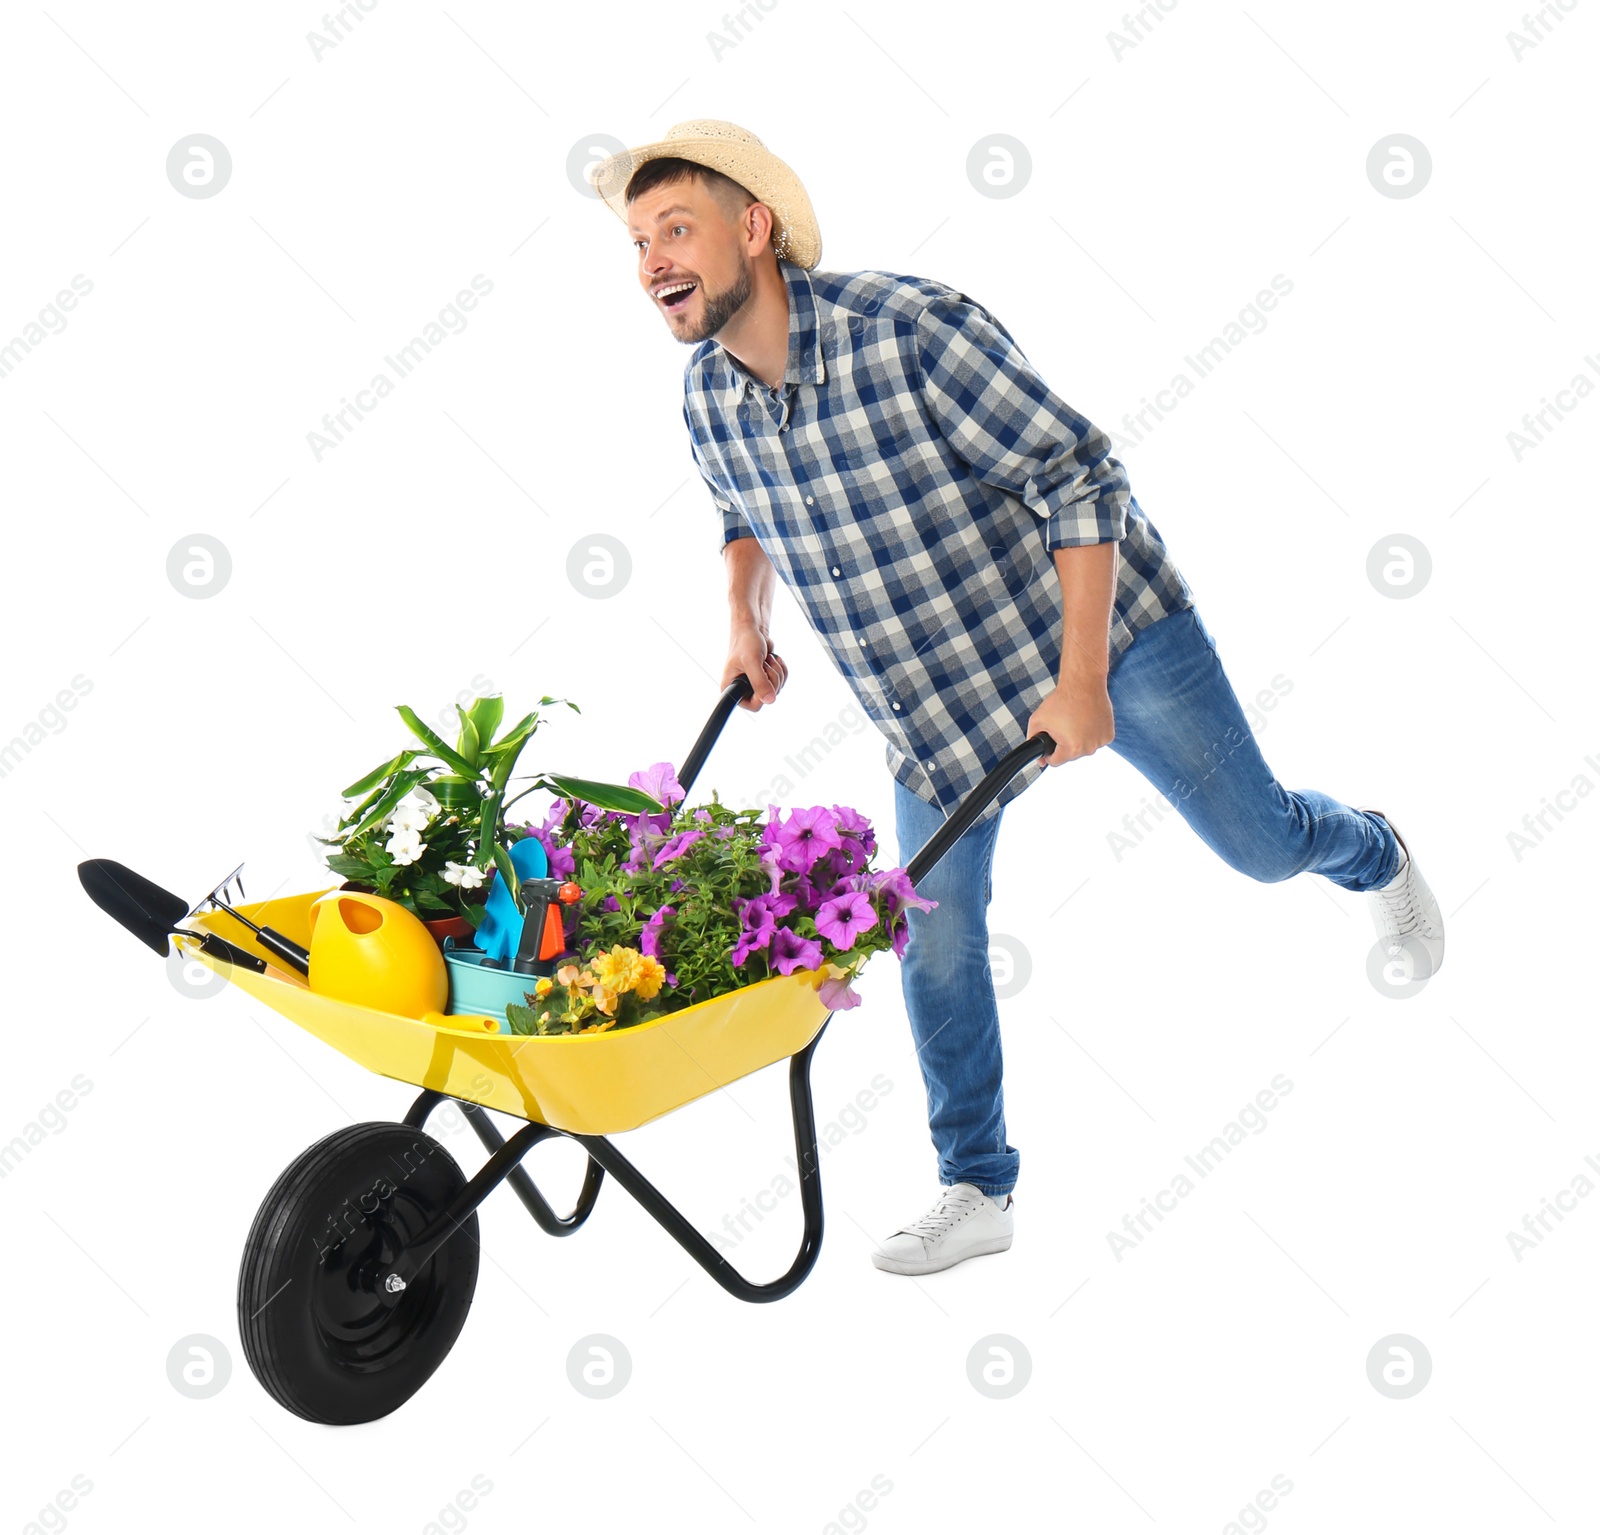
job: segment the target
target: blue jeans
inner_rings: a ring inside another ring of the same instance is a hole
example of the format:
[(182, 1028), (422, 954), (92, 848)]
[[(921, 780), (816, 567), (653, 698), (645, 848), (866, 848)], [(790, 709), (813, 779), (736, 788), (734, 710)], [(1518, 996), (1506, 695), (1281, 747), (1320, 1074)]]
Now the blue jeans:
[[(1355, 893), (1377, 888), (1393, 878), (1399, 859), (1399, 842), (1380, 815), (1354, 810), (1317, 790), (1288, 791), (1279, 784), (1262, 755), (1218, 656), (1214, 640), (1192, 607), (1150, 624), (1112, 663), (1107, 680), (1116, 733), (1109, 748), (1139, 770), (1211, 849), (1237, 871), (1268, 883), (1312, 871)], [(1015, 1187), (1020, 1155), (1007, 1141), (1003, 1100), (1001, 1036), (989, 962), (987, 920), (993, 853), (1003, 811), (969, 828), (918, 886), (919, 893), (940, 903), (932, 912), (910, 911), (911, 938), (902, 962), (903, 991), (925, 1085), (931, 1138), (937, 1152), (941, 1184), (967, 1182), (992, 1195)], [(895, 781), (895, 807), (901, 866), (905, 866), (943, 823), (945, 814)]]

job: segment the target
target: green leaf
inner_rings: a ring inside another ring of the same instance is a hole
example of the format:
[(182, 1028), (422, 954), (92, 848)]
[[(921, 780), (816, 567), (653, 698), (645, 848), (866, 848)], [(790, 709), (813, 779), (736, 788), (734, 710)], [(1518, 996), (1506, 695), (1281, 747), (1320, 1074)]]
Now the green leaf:
[(429, 784), (429, 788), (445, 810), (458, 812), (464, 808), (475, 811), (480, 799), (475, 786), (475, 779), (454, 775), (441, 775)]
[(418, 783), (429, 776), (431, 769), (409, 769), (399, 773), (390, 787), (373, 805), (363, 820), (349, 835), (349, 840), (363, 835), (373, 827), (381, 823), (393, 809), (411, 790)]
[(456, 708), (462, 726), (457, 748), (464, 758), (473, 764), (475, 769), (480, 765), (480, 736), (474, 720), (458, 703)]
[(501, 723), (503, 716), (504, 700), (500, 694), (477, 698), (468, 711), (475, 725), (481, 747), (486, 747), (493, 743), (495, 733)]
[(520, 894), (520, 881), (505, 849), (497, 843), (492, 843), (491, 852), (495, 865), (511, 896), (515, 907), (519, 914), (526, 916), (527, 908)]
[(526, 738), (516, 743), (511, 749), (498, 755), (491, 771), (491, 782), (494, 789), (502, 793), (506, 788), (518, 758), (527, 742)]
[(537, 713), (529, 713), (486, 750), (485, 757), (495, 756), (520, 747), (537, 728), (538, 718)]
[(393, 773), (407, 766), (417, 754), (414, 750), (406, 750), (398, 754), (388, 762), (375, 769), (341, 792), (341, 798), (353, 799), (366, 794)]
[(562, 775), (545, 773), (531, 787), (549, 789), (564, 797), (581, 799), (602, 809), (626, 813), (656, 813), (667, 809), (662, 803), (638, 788)]
[(479, 846), (474, 859), (475, 866), (481, 870), (487, 867), (491, 855), (489, 849), (499, 850), (498, 826), (500, 807), (504, 791), (496, 791), (484, 803), (479, 825)]
[(453, 772), (469, 778), (477, 776), (475, 766), (446, 744), (441, 737), (423, 722), (409, 706), (397, 706), (397, 711), (411, 731), (430, 748), (431, 752), (447, 765)]
[(328, 858), (326, 862), (329, 870), (348, 880), (366, 880), (373, 868), (368, 860), (349, 855), (337, 855)]

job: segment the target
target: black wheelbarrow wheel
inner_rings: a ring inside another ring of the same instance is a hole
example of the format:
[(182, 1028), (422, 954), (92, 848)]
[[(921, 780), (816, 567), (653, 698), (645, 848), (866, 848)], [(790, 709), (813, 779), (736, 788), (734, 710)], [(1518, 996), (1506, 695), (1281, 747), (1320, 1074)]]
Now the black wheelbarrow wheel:
[(457, 1338), (473, 1298), (479, 1264), (478, 1221), (474, 1211), (404, 1287), (388, 1288), (395, 1260), (464, 1187), (465, 1177), (450, 1153), (424, 1131), (403, 1124), (372, 1122), (342, 1128), (307, 1149), (283, 1172), (262, 1203), (247, 1238), (238, 1279), (238, 1320), (245, 1358), (262, 1386), (286, 1409), (313, 1422), (345, 1425), (381, 1419), (411, 1397), (440, 1365)]

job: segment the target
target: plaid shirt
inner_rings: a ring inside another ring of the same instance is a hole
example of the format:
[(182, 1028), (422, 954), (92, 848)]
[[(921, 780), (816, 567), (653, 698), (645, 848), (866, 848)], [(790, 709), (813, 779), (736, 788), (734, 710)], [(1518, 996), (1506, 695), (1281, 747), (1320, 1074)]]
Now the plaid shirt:
[[(1193, 604), (1190, 590), (1136, 500), (1106, 435), (1052, 392), (998, 320), (968, 296), (934, 280), (882, 272), (824, 273), (779, 260), (789, 295), (788, 355), (781, 391), (755, 378), (713, 339), (698, 345), (686, 366), (684, 412), (695, 461), (722, 517), (722, 543), (753, 535), (798, 599), (833, 661), (887, 742), (886, 761), (895, 778), (948, 815), (1009, 750), (1027, 740), (1027, 719), (1058, 682), (1062, 641), (1062, 590), (1052, 550), (1117, 540), (1120, 570), (1107, 642), (1114, 657), (1148, 624)], [(986, 821), (1046, 769), (1032, 760), (983, 813)]]

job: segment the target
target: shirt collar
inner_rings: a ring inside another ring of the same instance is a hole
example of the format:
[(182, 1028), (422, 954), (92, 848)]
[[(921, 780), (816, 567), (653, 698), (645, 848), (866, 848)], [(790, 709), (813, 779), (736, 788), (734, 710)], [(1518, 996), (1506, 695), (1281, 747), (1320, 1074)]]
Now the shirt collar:
[[(796, 263), (779, 258), (778, 265), (786, 284), (789, 310), (788, 353), (783, 377), (786, 386), (809, 382), (819, 385), (825, 381), (826, 372), (816, 297), (809, 271)], [(718, 343), (723, 357), (730, 397), (738, 399), (753, 382), (751, 375)]]

